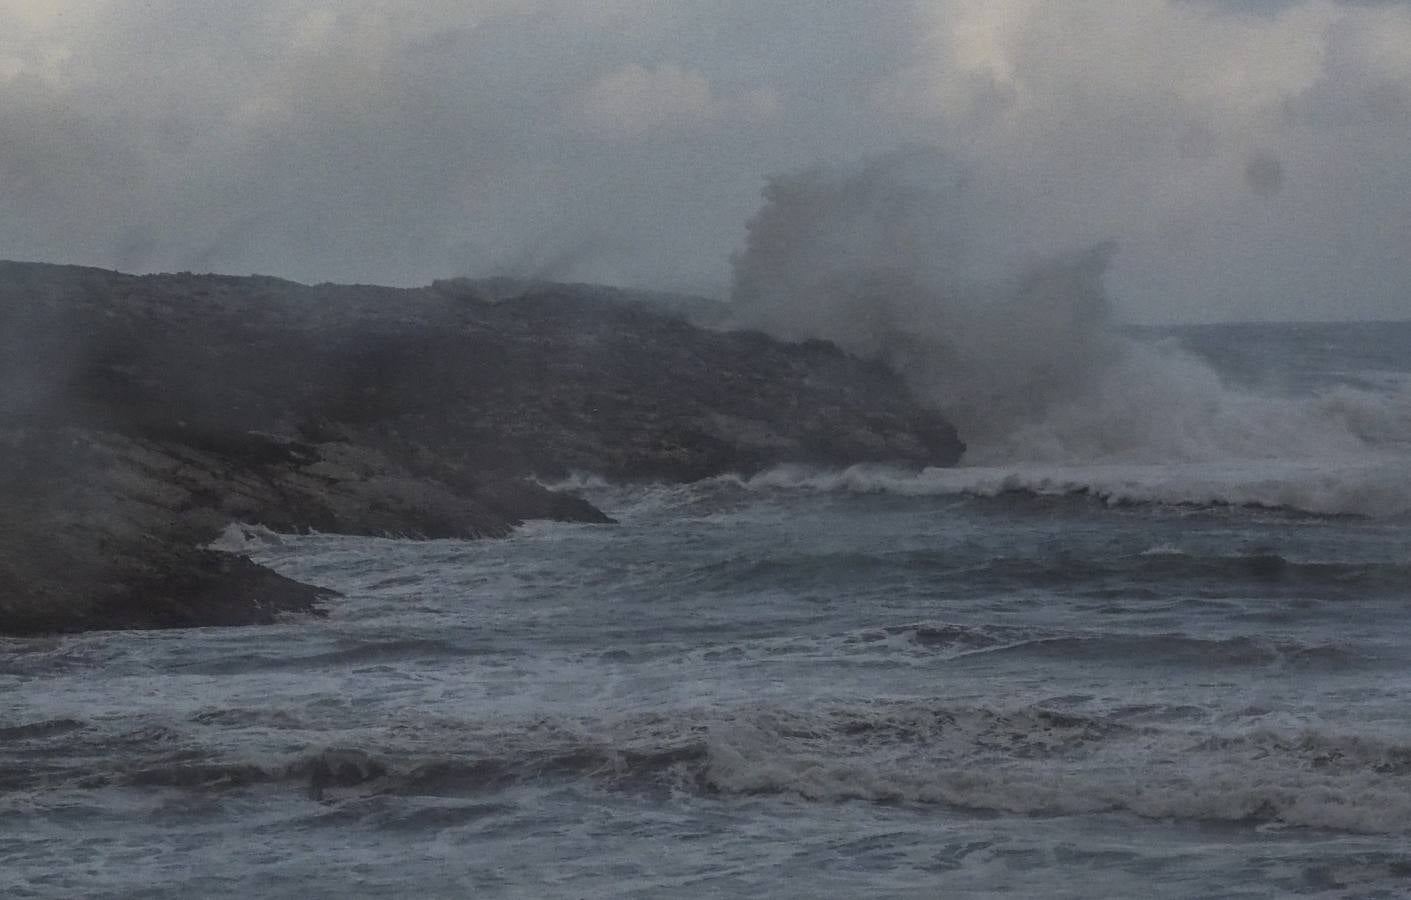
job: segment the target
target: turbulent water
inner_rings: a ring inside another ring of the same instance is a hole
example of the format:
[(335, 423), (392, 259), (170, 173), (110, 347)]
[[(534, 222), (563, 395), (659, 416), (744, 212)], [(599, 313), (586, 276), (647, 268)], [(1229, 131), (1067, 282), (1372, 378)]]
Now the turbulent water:
[(612, 527), (535, 523), (505, 541), (419, 543), (232, 529), (222, 541), (287, 574), (344, 591), (327, 621), (241, 629), (98, 634), (0, 643), (0, 888), (5, 897), (687, 896), (1402, 897), (1411, 883), (1411, 326), (1216, 326), (1142, 338), (1183, 344), (1223, 373), (1216, 420), (1239, 408), (1277, 417), (1261, 453), (1030, 463), (991, 453), (990, 465), (921, 472), (781, 470), (684, 486), (610, 486), (587, 476), (576, 485), (620, 522)]

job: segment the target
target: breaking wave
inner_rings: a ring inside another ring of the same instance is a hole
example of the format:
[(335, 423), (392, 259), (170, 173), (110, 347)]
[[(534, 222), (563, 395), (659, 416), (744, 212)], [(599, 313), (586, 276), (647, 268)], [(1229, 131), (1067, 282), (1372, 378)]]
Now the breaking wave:
[(1292, 460), (1224, 463), (1065, 465), (967, 466), (950, 469), (932, 468), (918, 471), (865, 464), (831, 472), (800, 466), (783, 466), (734, 482), (749, 490), (786, 489), (892, 494), (900, 496), (959, 496), (992, 497), (1022, 495), (1037, 497), (1084, 496), (1109, 505), (1144, 504), (1207, 507), (1233, 506), (1288, 510), (1318, 515), (1401, 516), (1411, 514), (1411, 458), (1383, 455), (1335, 463)]
[(1294, 734), (1258, 729), (1218, 736), (1193, 730), (1123, 722), (1120, 716), (1090, 717), (1044, 710), (933, 709), (901, 703), (876, 712), (845, 711), (804, 717), (771, 711), (723, 724), (711, 732), (705, 781), (721, 790), (739, 793), (788, 793), (816, 801), (863, 800), (882, 802), (942, 803), (960, 807), (1028, 814), (1059, 815), (1122, 811), (1146, 817), (1256, 823), (1261, 822), (1363, 832), (1411, 831), (1411, 798), (1404, 790), (1411, 771), (1411, 747), (1313, 731)]
[[(490, 733), (467, 723), (461, 749), (428, 754), (332, 748), (261, 761), (171, 751), (172, 733), (128, 735), (128, 741), (165, 748), (163, 755), (125, 770), (85, 775), (83, 786), (224, 790), (282, 787), (328, 803), (377, 794), (479, 796), (546, 782), (576, 781), (611, 790), (684, 791), (702, 794), (785, 795), (817, 803), (852, 801), (925, 804), (1022, 814), (1059, 815), (1124, 812), (1144, 817), (1284, 825), (1367, 833), (1411, 833), (1411, 746), (1370, 735), (1339, 734), (1311, 728), (1296, 732), (1257, 726), (1223, 732), (1201, 727), (1201, 709), (1155, 704), (1092, 715), (1039, 706), (990, 708), (911, 700), (797, 711), (764, 705), (598, 721), (539, 721)], [(39, 741), (50, 729), (38, 727), (29, 737)]]
[(1235, 385), (1175, 340), (1140, 339), (1122, 328), (1103, 284), (1116, 245), (1049, 247), (1026, 244), (1023, 200), (934, 152), (914, 151), (875, 159), (853, 168), (815, 168), (772, 179), (735, 263), (732, 305), (737, 323), (790, 339), (825, 338), (861, 355), (883, 359), (904, 375), (915, 391), (949, 416), (967, 443), (966, 465), (991, 467), (972, 478), (1001, 490), (1011, 485), (1041, 491), (1087, 489), (1107, 498), (1284, 505), (1323, 512), (1406, 509), (1405, 487), (1383, 501), (1379, 474), (1347, 470), (1348, 485), (1260, 477), (1240, 486), (1214, 485), (1204, 501), (1198, 484), (1128, 484), (1103, 478), (1091, 484), (1060, 474), (996, 473), (996, 468), (1024, 465), (1222, 464), (1257, 461), (1293, 461), (1340, 470), (1358, 469), (1380, 449), (1399, 453), (1403, 486), (1411, 440), (1411, 393), (1404, 380), (1320, 386), (1310, 397)]

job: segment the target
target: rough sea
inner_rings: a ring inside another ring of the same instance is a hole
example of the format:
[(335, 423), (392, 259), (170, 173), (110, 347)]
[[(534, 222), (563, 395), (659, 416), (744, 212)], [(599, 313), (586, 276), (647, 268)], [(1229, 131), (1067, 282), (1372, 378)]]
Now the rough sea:
[[(253, 628), (117, 633), (0, 641), (0, 895), (8, 898), (681, 897), (1402, 897), (1411, 895), (1411, 325), (1204, 326), (1138, 336), (1213, 374), (1181, 394), (1180, 448), (1026, 458), (1009, 443), (977, 464), (931, 471), (783, 469), (680, 486), (607, 484), (587, 473), (572, 483), (619, 524), (531, 523), (507, 540), (417, 542), (230, 529), (220, 542), (290, 576), (341, 590), (328, 619)], [(1166, 434), (1159, 395), (1129, 427)], [(1248, 427), (1235, 441), (1199, 431)]]

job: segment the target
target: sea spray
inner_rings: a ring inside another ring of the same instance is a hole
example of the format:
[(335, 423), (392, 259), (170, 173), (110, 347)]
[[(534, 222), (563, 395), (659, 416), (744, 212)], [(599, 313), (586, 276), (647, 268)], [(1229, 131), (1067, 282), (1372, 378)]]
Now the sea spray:
[(1116, 244), (1045, 247), (1025, 244), (1025, 205), (1003, 185), (981, 184), (975, 175), (937, 153), (911, 150), (848, 167), (817, 167), (773, 178), (764, 191), (764, 205), (749, 224), (745, 249), (734, 258), (733, 306), (737, 322), (792, 339), (826, 338), (856, 353), (883, 359), (903, 373), (913, 387), (951, 417), (970, 446), (964, 461), (971, 464), (1135, 462), (1152, 463), (1274, 459), (1343, 460), (1362, 457), (1373, 446), (1411, 443), (1411, 391), (1403, 385), (1377, 390), (1342, 387), (1295, 399), (1234, 387), (1205, 362), (1172, 341), (1141, 340), (1124, 332), (1103, 284)]

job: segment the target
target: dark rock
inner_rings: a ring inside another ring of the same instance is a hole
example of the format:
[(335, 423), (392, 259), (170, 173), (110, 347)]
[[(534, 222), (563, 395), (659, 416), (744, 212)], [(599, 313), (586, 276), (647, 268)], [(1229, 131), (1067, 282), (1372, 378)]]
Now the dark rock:
[(245, 559), (203, 549), (231, 522), (259, 523), (278, 530), (431, 537), (497, 537), (531, 517), (603, 523), (609, 519), (581, 498), (545, 489), (533, 479), (585, 471), (617, 479), (695, 479), (730, 471), (749, 473), (784, 461), (841, 465), (864, 461), (948, 466), (964, 449), (947, 421), (916, 404), (893, 373), (819, 341), (790, 346), (758, 334), (705, 331), (689, 324), (678, 310), (665, 316), (613, 289), (529, 283), (516, 295), (487, 297), (481, 283), (454, 281), (414, 290), (356, 286), (304, 286), (276, 279), (189, 275), (134, 276), (76, 267), (0, 262), (0, 464), (9, 476), (0, 491), (0, 633), (272, 622), (279, 614), (315, 612), (328, 592), (285, 579)]

